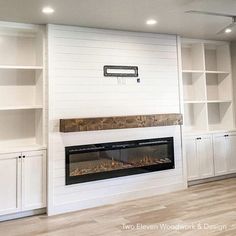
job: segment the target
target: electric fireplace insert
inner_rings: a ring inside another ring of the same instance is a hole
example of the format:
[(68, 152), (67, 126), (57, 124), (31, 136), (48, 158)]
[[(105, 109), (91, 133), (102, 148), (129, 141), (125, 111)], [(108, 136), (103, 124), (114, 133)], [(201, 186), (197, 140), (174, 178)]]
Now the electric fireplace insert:
[(117, 177), (151, 172), (169, 169), (173, 169), (175, 167), (174, 162), (174, 142), (173, 137), (165, 137), (167, 138), (149, 139), (128, 141), (97, 144), (65, 147), (66, 159), (66, 185), (85, 182)]

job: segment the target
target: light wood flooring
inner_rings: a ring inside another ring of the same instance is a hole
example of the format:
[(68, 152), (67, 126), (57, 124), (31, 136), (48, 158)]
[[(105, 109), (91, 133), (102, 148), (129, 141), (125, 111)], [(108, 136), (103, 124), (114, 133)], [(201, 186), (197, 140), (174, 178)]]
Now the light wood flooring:
[[(140, 236), (146, 236), (150, 235), (157, 236), (174, 235), (189, 236), (214, 235), (225, 236), (229, 235), (236, 236), (236, 178), (232, 178), (191, 187), (185, 191), (181, 191), (169, 194), (111, 205), (52, 217), (42, 216), (37, 216), (11, 221), (4, 222), (0, 223), (0, 236), (33, 236), (37, 235), (50, 236), (127, 236), (131, 235)], [(179, 230), (175, 228), (179, 225), (186, 228)], [(142, 225), (144, 227), (150, 227), (145, 229), (137, 228)], [(171, 227), (164, 230), (164, 226)]]

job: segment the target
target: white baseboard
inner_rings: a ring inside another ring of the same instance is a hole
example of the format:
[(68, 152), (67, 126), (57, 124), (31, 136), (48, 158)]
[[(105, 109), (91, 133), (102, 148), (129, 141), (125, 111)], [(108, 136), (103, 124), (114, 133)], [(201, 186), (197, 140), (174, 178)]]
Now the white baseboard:
[(42, 208), (42, 209), (33, 210), (22, 212), (10, 214), (5, 215), (1, 216), (0, 217), (0, 222), (4, 221), (17, 219), (25, 217), (38, 215), (43, 214), (47, 213), (46, 212), (46, 208)]
[(192, 186), (205, 183), (216, 181), (230, 178), (234, 178), (236, 177), (236, 173), (232, 174), (230, 174), (219, 176), (212, 177), (204, 179), (198, 180), (196, 180), (188, 181), (188, 186)]
[(70, 203), (59, 205), (53, 207), (48, 209), (48, 215), (50, 216), (65, 213), (76, 211), (103, 206), (117, 203), (122, 202), (138, 199), (140, 198), (151, 197), (162, 194), (167, 193), (173, 192), (181, 190), (186, 189), (187, 185), (183, 182), (179, 183), (177, 183), (154, 188), (147, 189), (144, 191), (135, 191), (118, 194), (111, 196), (100, 198), (96, 198), (90, 199), (83, 201), (78, 201)]

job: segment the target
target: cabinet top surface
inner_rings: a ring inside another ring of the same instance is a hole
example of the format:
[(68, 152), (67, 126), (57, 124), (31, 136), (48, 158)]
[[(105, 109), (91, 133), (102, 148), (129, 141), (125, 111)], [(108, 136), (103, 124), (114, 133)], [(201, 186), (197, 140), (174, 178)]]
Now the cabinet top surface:
[(0, 155), (3, 154), (13, 153), (17, 153), (31, 151), (45, 150), (46, 148), (46, 146), (36, 145), (29, 145), (27, 146), (23, 146), (9, 147), (5, 146), (7, 147), (0, 146)]
[(183, 136), (191, 136), (202, 135), (215, 134), (230, 133), (236, 132), (236, 127), (235, 129), (223, 130), (206, 131), (193, 131), (183, 132)]

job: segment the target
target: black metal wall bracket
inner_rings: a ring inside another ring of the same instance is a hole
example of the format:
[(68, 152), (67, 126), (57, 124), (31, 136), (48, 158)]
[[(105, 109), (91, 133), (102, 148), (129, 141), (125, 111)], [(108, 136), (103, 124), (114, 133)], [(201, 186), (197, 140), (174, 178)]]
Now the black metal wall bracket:
[[(136, 66), (117, 66), (109, 65), (105, 65), (103, 69), (105, 78), (106, 77), (138, 77), (138, 67)], [(125, 71), (130, 71), (126, 73)], [(117, 69), (117, 72), (112, 72), (115, 71), (116, 71)], [(123, 71), (124, 72), (119, 72), (119, 71)], [(111, 70), (110, 72), (108, 71)]]

